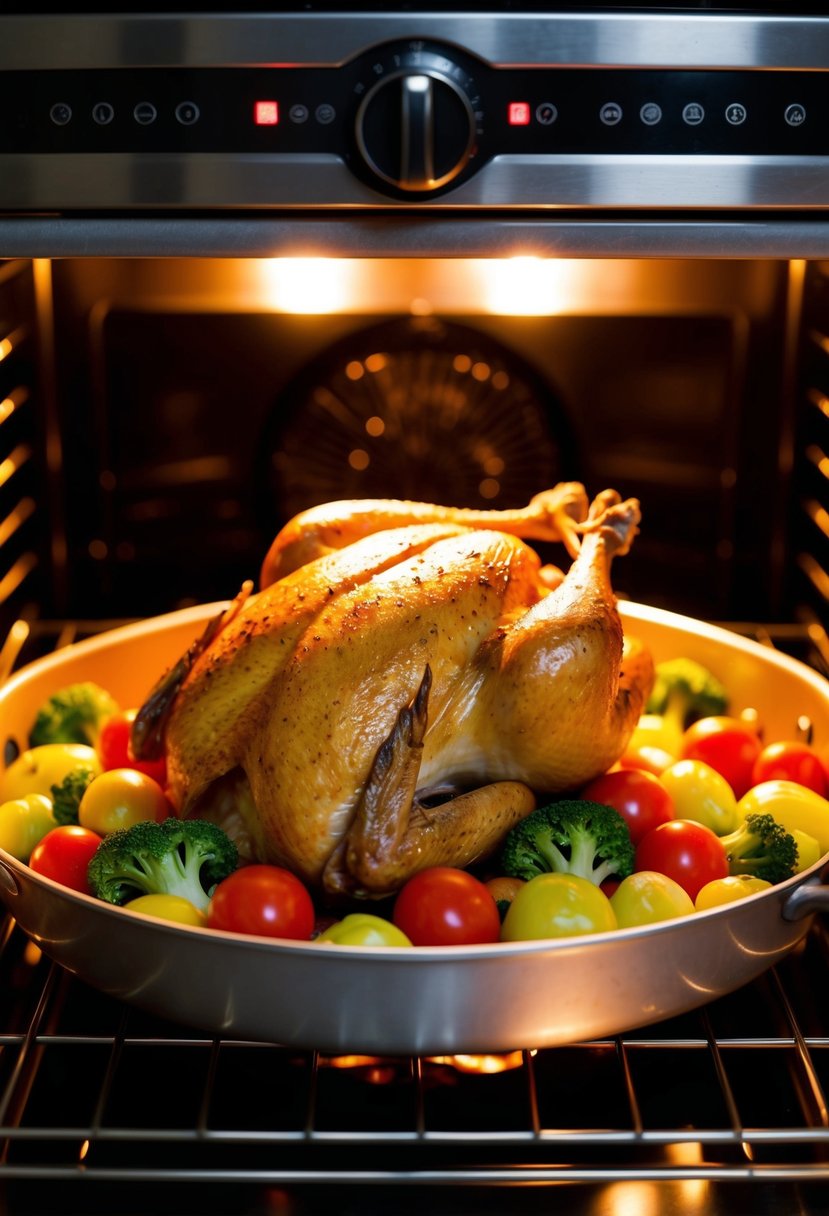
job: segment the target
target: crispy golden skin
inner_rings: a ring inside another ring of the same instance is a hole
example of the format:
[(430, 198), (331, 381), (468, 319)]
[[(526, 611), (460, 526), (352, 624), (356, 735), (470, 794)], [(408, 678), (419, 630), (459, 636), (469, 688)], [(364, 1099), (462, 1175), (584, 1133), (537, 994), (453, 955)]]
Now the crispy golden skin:
[[(291, 523), (277, 539), (263, 568), (263, 589), (246, 601), (196, 660), (176, 699), (166, 733), (172, 798), (183, 813), (208, 813), (214, 792), (234, 783), (234, 809), (255, 856), (288, 867), (328, 891), (371, 896), (388, 894), (424, 865), (467, 865), (495, 849), (507, 830), (535, 806), (535, 796), (574, 789), (609, 767), (623, 751), (650, 688), (653, 667), (646, 651), (624, 642), (609, 575), (612, 556), (626, 552), (638, 528), (638, 503), (605, 491), (588, 510), (581, 486), (566, 485), (532, 501), (522, 526), (579, 550), (565, 578), (543, 577), (537, 555), (517, 537), (521, 513), (455, 512), (422, 504), (385, 504), (372, 515), (363, 504), (334, 504)], [(432, 806), (425, 794), (445, 786), (456, 796)]]

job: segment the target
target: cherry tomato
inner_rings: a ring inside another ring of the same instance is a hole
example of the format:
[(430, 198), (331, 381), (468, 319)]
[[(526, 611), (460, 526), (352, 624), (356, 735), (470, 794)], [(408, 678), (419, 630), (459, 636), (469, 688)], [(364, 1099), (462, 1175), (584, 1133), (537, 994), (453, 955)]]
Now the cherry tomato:
[(533, 940), (574, 936), (613, 930), (618, 926), (610, 901), (603, 891), (589, 880), (572, 874), (544, 873), (532, 879), (516, 894), (505, 917), (501, 936), (503, 941)]
[(330, 942), (342, 945), (363, 946), (394, 946), (411, 947), (412, 943), (398, 927), (389, 921), (375, 915), (364, 913), (352, 913), (330, 926), (314, 940), (322, 942)]
[(197, 927), (204, 927), (207, 923), (206, 915), (188, 900), (177, 895), (154, 893), (137, 897), (124, 905), (126, 910)]
[(581, 793), (582, 798), (613, 807), (625, 820), (634, 846), (651, 829), (674, 818), (675, 814), (673, 799), (658, 777), (651, 773), (636, 769), (623, 769), (607, 773), (591, 782)]
[(740, 823), (751, 813), (768, 813), (789, 832), (795, 828), (817, 839), (821, 856), (829, 851), (829, 801), (811, 790), (797, 783), (785, 780), (772, 780), (753, 787), (739, 800), (737, 808)]
[(307, 889), (295, 875), (280, 867), (263, 864), (243, 866), (235, 871), (216, 886), (208, 908), (208, 927), (241, 933), (302, 940), (309, 940), (314, 929), (315, 915), (312, 899)]
[(752, 786), (766, 781), (778, 779), (790, 780), (808, 788), (825, 797), (827, 793), (827, 781), (822, 762), (816, 750), (803, 742), (781, 741), (766, 746), (760, 753), (754, 765), (752, 776)]
[(676, 819), (656, 827), (641, 840), (636, 848), (635, 871), (657, 871), (671, 878), (687, 891), (692, 901), (705, 883), (728, 876), (729, 871), (725, 851), (719, 837), (709, 828), (692, 820)]
[(694, 913), (694, 904), (686, 890), (673, 879), (662, 873), (654, 871), (641, 871), (630, 875), (621, 882), (610, 900), (620, 928), (659, 922)]
[(61, 825), (48, 832), (33, 849), (28, 864), (32, 870), (78, 892), (92, 894), (87, 879), (87, 871), (90, 860), (101, 843), (101, 838), (97, 833), (78, 825)]
[(393, 921), (415, 946), (464, 945), (499, 941), (500, 936), (500, 919), (496, 902), (484, 884), (468, 872), (450, 867), (431, 867), (416, 873), (400, 890), (393, 907)]
[(485, 885), (495, 901), (502, 920), (517, 891), (524, 885), (525, 880), (512, 876), (499, 876), (487, 880)]
[(694, 820), (710, 828), (719, 836), (727, 834), (738, 827), (737, 802), (731, 787), (723, 776), (709, 765), (697, 760), (680, 760), (663, 773), (661, 780), (673, 798), (677, 818)]
[(753, 784), (753, 769), (762, 749), (762, 742), (751, 725), (739, 719), (725, 716), (714, 716), (700, 719), (689, 726), (682, 738), (680, 759), (700, 760), (724, 776), (738, 800)]
[(659, 746), (644, 743), (636, 746), (630, 746), (620, 758), (619, 764), (622, 768), (642, 770), (660, 776), (662, 772), (676, 761), (676, 755)]
[(87, 745), (75, 744), (45, 744), (23, 751), (0, 776), (0, 802), (20, 798), (30, 793), (37, 793), (50, 796), (52, 785), (60, 785), (70, 772), (83, 769), (95, 775), (101, 772), (101, 763), (95, 750)]
[(820, 860), (821, 852), (818, 840), (804, 831), (791, 827), (787, 829), (795, 840), (798, 854), (796, 872), (800, 872), (809, 868)]
[(52, 809), (51, 800), (42, 794), (33, 793), (0, 804), (0, 847), (19, 860), (26, 862), (38, 841), (57, 825)]
[(108, 770), (92, 780), (82, 796), (78, 810), (79, 824), (104, 836), (142, 821), (161, 822), (173, 813), (172, 808), (159, 784), (151, 777), (134, 769), (126, 768)]
[(162, 757), (156, 760), (138, 760), (134, 758), (130, 745), (130, 734), (137, 710), (132, 709), (113, 715), (102, 723), (97, 746), (103, 770), (131, 768), (149, 775), (160, 784), (162, 788), (166, 786), (166, 759)]
[(738, 900), (750, 895), (770, 888), (772, 884), (766, 880), (746, 874), (728, 876), (708, 883), (700, 889), (695, 900), (695, 910), (702, 911)]

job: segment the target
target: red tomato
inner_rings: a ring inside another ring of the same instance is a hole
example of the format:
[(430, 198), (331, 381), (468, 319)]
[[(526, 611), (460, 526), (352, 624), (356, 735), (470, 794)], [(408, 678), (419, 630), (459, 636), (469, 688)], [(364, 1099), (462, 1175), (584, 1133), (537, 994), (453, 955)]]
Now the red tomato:
[(623, 817), (628, 827), (631, 840), (634, 845), (649, 831), (655, 827), (674, 818), (675, 810), (672, 797), (655, 775), (646, 771), (632, 768), (613, 771), (605, 774), (591, 782), (580, 794), (583, 799), (611, 806)]
[(91, 895), (87, 877), (88, 864), (101, 842), (101, 838), (97, 833), (77, 825), (62, 825), (51, 830), (42, 838), (32, 851), (28, 864), (32, 870), (78, 892)]
[(102, 723), (97, 748), (104, 770), (131, 768), (149, 775), (164, 788), (167, 780), (165, 757), (155, 760), (138, 760), (133, 757), (129, 742), (132, 725), (138, 710), (132, 709), (114, 715)]
[(710, 881), (726, 877), (729, 871), (725, 850), (719, 838), (710, 828), (691, 820), (676, 819), (658, 826), (644, 836), (636, 848), (634, 871), (656, 871), (668, 876), (685, 889), (693, 901), (700, 889)]
[(464, 945), (499, 941), (501, 929), (499, 913), (495, 900), (485, 885), (466, 871), (449, 867), (432, 867), (421, 871), (408, 880), (397, 896), (393, 911), (393, 923), (417, 946)]
[(681, 758), (702, 761), (721, 774), (730, 785), (737, 800), (753, 785), (753, 769), (762, 749), (762, 742), (754, 729), (748, 724), (738, 719), (724, 716), (701, 718), (689, 727), (682, 737)]
[(783, 741), (770, 744), (763, 749), (755, 762), (752, 779), (752, 786), (771, 780), (780, 779), (789, 780), (806, 787), (825, 797), (827, 793), (827, 783), (822, 761), (815, 749), (804, 743), (796, 742)]
[(310, 939), (315, 923), (315, 913), (311, 896), (301, 881), (289, 871), (276, 866), (259, 864), (245, 866), (235, 871), (216, 886), (208, 908), (208, 926), (215, 929), (227, 930), (239, 933), (304, 940)]

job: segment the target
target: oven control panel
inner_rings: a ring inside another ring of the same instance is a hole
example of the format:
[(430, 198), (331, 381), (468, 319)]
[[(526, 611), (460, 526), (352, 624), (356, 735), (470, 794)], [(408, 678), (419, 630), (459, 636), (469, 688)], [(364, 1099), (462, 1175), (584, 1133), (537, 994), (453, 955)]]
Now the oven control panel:
[[(488, 168), (488, 197), (496, 205), (682, 205), (683, 180), (692, 186), (702, 165), (714, 205), (731, 205), (732, 199), (719, 197), (711, 158), (728, 158), (731, 190), (742, 189), (754, 163), (773, 161), (779, 174), (803, 161), (829, 156), (829, 71), (575, 66), (496, 67), (445, 42), (408, 39), (385, 43), (338, 66), (136, 67), (0, 71), (0, 158), (36, 158), (41, 177), (60, 164), (64, 173), (100, 179), (104, 206), (110, 190), (113, 205), (220, 205), (223, 172), (230, 205), (333, 205), (388, 200), (421, 202), (433, 199), (481, 204), (480, 193), (461, 190)], [(7, 191), (0, 180), (0, 206), (15, 206), (14, 187), (6, 174)], [(84, 191), (77, 182), (65, 190), (83, 206)], [(658, 165), (660, 187), (653, 193), (653, 167)], [(123, 180), (117, 191), (105, 178)], [(188, 182), (182, 193), (175, 176)]]

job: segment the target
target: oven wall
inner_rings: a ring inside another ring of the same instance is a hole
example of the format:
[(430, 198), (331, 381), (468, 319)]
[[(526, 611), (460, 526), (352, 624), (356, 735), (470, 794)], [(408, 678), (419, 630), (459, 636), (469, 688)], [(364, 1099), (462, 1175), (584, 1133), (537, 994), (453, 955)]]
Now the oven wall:
[(609, 485), (642, 501), (643, 524), (632, 554), (618, 563), (613, 580), (622, 594), (713, 619), (771, 619), (795, 612), (799, 589), (790, 575), (790, 503), (799, 435), (799, 321), (804, 285), (813, 282), (802, 264), (776, 261), (481, 261), (458, 259), (167, 260), (68, 259), (23, 265), (14, 282), (27, 283), (40, 336), (38, 422), (42, 512), (49, 522), (43, 558), (52, 577), (33, 597), (55, 615), (129, 617), (232, 594), (257, 568), (276, 528), (297, 509), (336, 497), (402, 496), (484, 507), (516, 506), (557, 478), (582, 479), (592, 493)]

